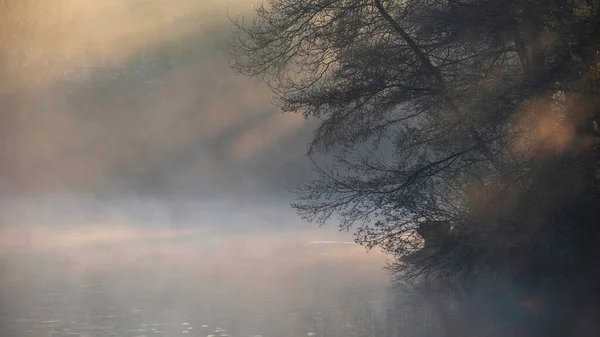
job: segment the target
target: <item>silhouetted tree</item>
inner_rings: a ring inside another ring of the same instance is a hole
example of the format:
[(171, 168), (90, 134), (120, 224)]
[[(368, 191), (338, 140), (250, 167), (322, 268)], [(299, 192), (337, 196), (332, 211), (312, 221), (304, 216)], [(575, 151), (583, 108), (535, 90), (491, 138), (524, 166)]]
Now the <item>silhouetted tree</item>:
[(303, 199), (294, 205), (305, 218), (323, 223), (336, 213), (344, 230), (357, 224), (357, 240), (370, 246), (380, 245), (389, 252), (404, 256), (422, 247), (415, 229), (419, 224), (437, 223), (449, 228), (481, 209), (488, 210), (483, 198), (503, 192), (508, 199), (509, 191), (529, 190), (538, 171), (544, 171), (558, 155), (585, 157), (593, 151), (593, 128), (598, 112), (598, 86), (599, 4), (594, 1), (447, 1), (315, 0), (311, 1), (273, 0), (257, 7), (256, 16), (249, 24), (242, 19), (235, 21), (237, 33), (233, 43), (233, 67), (241, 73), (262, 78), (274, 92), (276, 101), (283, 110), (321, 118), (308, 153), (330, 150), (338, 163), (330, 167), (318, 167), (321, 178), (302, 186)]
[[(242, 18), (233, 21), (236, 27), (232, 51), (232, 66), (240, 73), (263, 79), (274, 93), (275, 101), (283, 111), (298, 113), (321, 120), (309, 148), (309, 156), (324, 152), (336, 160), (332, 165), (315, 165), (320, 178), (300, 186), (301, 200), (293, 205), (304, 218), (322, 224), (337, 215), (341, 229), (356, 229), (356, 241), (370, 247), (379, 246), (398, 259), (389, 268), (402, 279), (439, 278), (479, 290), (482, 304), (503, 296), (512, 299), (493, 313), (498, 316), (511, 314), (535, 302), (537, 317), (572, 317), (574, 302), (586, 300), (591, 308), (600, 291), (597, 286), (598, 271), (600, 146), (600, 2), (593, 0), (403, 0), (270, 0), (256, 7), (256, 16), (247, 22)], [(538, 324), (527, 333), (565, 333), (552, 324)], [(574, 321), (563, 326), (574, 331)]]

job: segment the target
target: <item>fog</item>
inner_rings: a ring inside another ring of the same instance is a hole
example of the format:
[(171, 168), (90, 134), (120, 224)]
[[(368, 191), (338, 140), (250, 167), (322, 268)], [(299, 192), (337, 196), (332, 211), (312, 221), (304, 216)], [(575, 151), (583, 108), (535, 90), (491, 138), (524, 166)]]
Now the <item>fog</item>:
[(247, 337), (598, 336), (600, 328), (593, 319), (600, 315), (599, 258), (600, 112), (600, 6), (597, 1), (469, 1), (189, 0), (1, 0), (0, 11), (0, 337), (166, 336)]
[[(2, 117), (3, 171), (0, 183), (12, 195), (74, 198), (78, 195), (112, 198), (125, 195), (163, 196), (200, 195), (213, 200), (246, 193), (261, 198), (270, 193), (286, 194), (311, 168), (304, 155), (312, 127), (299, 116), (281, 114), (271, 103), (271, 95), (264, 85), (233, 74), (228, 62), (228, 44), (230, 29), (227, 12), (243, 14), (250, 10), (249, 1), (231, 3), (182, 1), (174, 5), (159, 1), (114, 1), (98, 6), (79, 1), (68, 1), (61, 5), (71, 11), (59, 18), (66, 28), (46, 32), (43, 25), (32, 27), (32, 37), (19, 59), (19, 49), (11, 49), (7, 70), (10, 81), (4, 81), (2, 91), (10, 107)], [(37, 15), (25, 13), (26, 18)]]
[(315, 331), (314, 321), (324, 314), (338, 314), (367, 307), (382, 313), (388, 278), (382, 270), (382, 255), (374, 251), (368, 254), (358, 245), (344, 243), (339, 236), (313, 231), (298, 233), (259, 233), (233, 234), (206, 228), (175, 229), (113, 223), (50, 228), (35, 226), (27, 228), (4, 228), (2, 237), (11, 239), (2, 241), (2, 305), (3, 335), (44, 335), (54, 331), (54, 335), (73, 333), (96, 333), (110, 331), (119, 335), (147, 335), (154, 329), (163, 330), (163, 335), (178, 335), (189, 328), (191, 335), (219, 334), (218, 327), (235, 336), (274, 335), (302, 336)]
[(234, 75), (228, 64), (229, 14), (249, 15), (254, 0), (227, 1), (66, 1), (58, 2), (20, 3), (1, 15), (24, 30), (18, 38), (4, 36), (0, 49), (7, 54), (1, 91), (6, 106), (1, 117), (2, 126), (0, 221), (0, 327), (2, 336), (145, 336), (149, 335), (238, 336), (309, 336), (323, 332), (324, 317), (341, 335), (358, 310), (373, 312), (370, 316), (382, 318), (388, 282), (383, 253), (354, 245), (351, 233), (338, 233), (334, 226), (319, 229), (300, 220), (288, 206), (294, 196), (287, 192), (311, 174), (310, 162), (303, 156), (314, 125), (299, 116), (281, 114), (271, 103), (271, 94), (262, 84)]

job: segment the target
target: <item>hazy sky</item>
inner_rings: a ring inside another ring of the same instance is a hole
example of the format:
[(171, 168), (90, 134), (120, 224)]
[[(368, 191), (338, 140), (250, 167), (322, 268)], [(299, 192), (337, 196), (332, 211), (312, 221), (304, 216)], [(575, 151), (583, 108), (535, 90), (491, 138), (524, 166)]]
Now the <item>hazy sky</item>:
[[(365, 255), (365, 249), (351, 243), (350, 233), (338, 233), (334, 225), (322, 230), (301, 220), (289, 206), (294, 197), (288, 192), (312, 174), (310, 161), (304, 156), (314, 123), (296, 115), (282, 114), (271, 103), (271, 93), (259, 82), (235, 75), (229, 67), (228, 44), (231, 27), (226, 15), (249, 15), (255, 0), (223, 1), (190, 0), (102, 1), (65, 0), (61, 2), (37, 0), (44, 17), (16, 7), (10, 18), (41, 19), (26, 42), (6, 40), (2, 52), (20, 50), (28, 57), (15, 55), (0, 92), (7, 108), (0, 117), (0, 273), (0, 291), (7, 295), (0, 300), (0, 316), (19, 318), (34, 315), (37, 299), (62, 289), (70, 298), (66, 308), (84, 313), (96, 311), (97, 301), (85, 298), (86, 287), (107, 277), (112, 280), (105, 290), (113, 306), (120, 306), (129, 313), (136, 307), (146, 313), (170, 305), (179, 313), (171, 318), (180, 322), (193, 314), (216, 323), (225, 316), (246, 333), (266, 333), (265, 327), (277, 320), (282, 329), (300, 316), (288, 315), (286, 310), (310, 310), (332, 304), (350, 292), (367, 294), (382, 291), (388, 278), (383, 271), (384, 258), (377, 250)], [(153, 86), (122, 78), (104, 84), (74, 89), (66, 79), (80, 76), (79, 84), (95, 84), (105, 70), (94, 68), (101, 64), (129, 67), (129, 73), (155, 73)], [(46, 64), (40, 55), (63, 62)], [(155, 55), (162, 63), (146, 62)], [(62, 320), (69, 315), (53, 312)]]
[[(293, 196), (289, 192), (300, 181), (311, 175), (311, 166), (305, 154), (314, 123), (296, 115), (282, 114), (273, 106), (270, 92), (260, 82), (234, 75), (229, 67), (228, 45), (231, 29), (227, 16), (250, 15), (254, 0), (222, 1), (136, 1), (112, 0), (99, 3), (84, 1), (64, 1), (72, 20), (63, 20), (67, 29), (54, 35), (39, 29), (32, 45), (42, 54), (51, 54), (59, 58), (69, 57), (138, 64), (140, 59), (154, 53), (169, 52), (176, 55), (174, 64), (162, 71), (154, 94), (149, 94), (141, 85), (133, 83), (81, 90), (67, 97), (62, 77), (51, 72), (39, 84), (32, 74), (8, 92), (17, 110), (3, 114), (0, 185), (3, 191), (4, 222), (39, 217), (45, 211), (45, 219), (114, 217), (114, 212), (123, 217), (143, 218), (150, 222), (168, 218), (170, 222), (199, 222), (198, 217), (221, 220), (248, 214), (249, 219), (263, 218), (263, 222), (282, 226), (303, 226), (287, 207)], [(64, 63), (62, 73), (81, 69), (81, 64)], [(24, 74), (35, 66), (31, 63), (18, 70)]]

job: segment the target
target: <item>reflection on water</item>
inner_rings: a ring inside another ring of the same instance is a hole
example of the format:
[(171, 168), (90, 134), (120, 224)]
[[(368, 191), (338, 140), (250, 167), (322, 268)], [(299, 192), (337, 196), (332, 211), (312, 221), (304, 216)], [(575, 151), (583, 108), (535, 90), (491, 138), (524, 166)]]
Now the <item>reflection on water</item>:
[(84, 231), (70, 229), (49, 231), (28, 229), (29, 245), (3, 247), (2, 271), (2, 302), (0, 316), (2, 336), (182, 336), (225, 337), (234, 336), (307, 336), (348, 334), (359, 330), (360, 320), (381, 320), (387, 278), (383, 270), (383, 256), (376, 252), (367, 253), (358, 245), (336, 244), (330, 239), (328, 244), (315, 244), (314, 237), (293, 235), (268, 236), (260, 235), (227, 236), (216, 233), (185, 231), (154, 231), (152, 235), (129, 228), (89, 228)]

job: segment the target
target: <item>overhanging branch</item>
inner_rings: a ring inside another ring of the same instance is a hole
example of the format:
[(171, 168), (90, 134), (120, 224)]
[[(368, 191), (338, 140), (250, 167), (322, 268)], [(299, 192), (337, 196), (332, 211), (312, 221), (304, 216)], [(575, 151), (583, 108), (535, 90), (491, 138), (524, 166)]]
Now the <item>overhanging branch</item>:
[(479, 150), (486, 159), (500, 174), (504, 179), (511, 180), (510, 175), (504, 164), (494, 155), (470, 120), (468, 115), (462, 112), (454, 102), (454, 100), (449, 95), (445, 81), (438, 67), (433, 64), (428, 56), (423, 51), (414, 40), (389, 13), (383, 6), (380, 0), (374, 0), (374, 3), (380, 14), (391, 26), (396, 33), (403, 39), (415, 54), (422, 64), (435, 78), (437, 87), (440, 91), (445, 102), (453, 113), (458, 116), (464, 117), (467, 121), (469, 134)]

